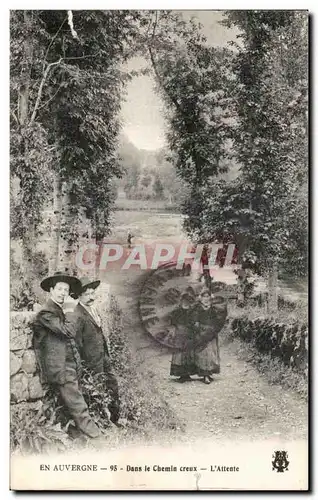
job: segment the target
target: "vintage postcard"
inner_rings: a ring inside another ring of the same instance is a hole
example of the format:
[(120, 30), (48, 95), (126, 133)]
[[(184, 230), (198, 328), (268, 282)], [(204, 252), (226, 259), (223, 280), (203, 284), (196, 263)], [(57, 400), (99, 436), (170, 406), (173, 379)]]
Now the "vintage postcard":
[(219, 491), (308, 491), (308, 11), (302, 10), (10, 10), (10, 259), (10, 490)]

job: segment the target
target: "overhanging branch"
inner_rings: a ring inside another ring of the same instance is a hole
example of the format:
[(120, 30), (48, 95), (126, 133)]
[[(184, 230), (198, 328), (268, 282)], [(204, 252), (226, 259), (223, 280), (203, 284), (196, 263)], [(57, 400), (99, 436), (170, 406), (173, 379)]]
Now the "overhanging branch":
[(38, 91), (37, 97), (30, 121), (30, 124), (32, 124), (35, 118), (41, 100), (43, 89), (44, 86), (49, 73), (53, 67), (57, 66), (58, 65), (62, 62), (62, 58), (59, 59), (59, 60), (49, 64), (48, 65), (44, 72)]
[(101, 53), (99, 51), (98, 53), (85, 55), (81, 56), (63, 58), (61, 57), (58, 61), (48, 64), (44, 72), (38, 91), (37, 98), (35, 104), (30, 121), (30, 124), (32, 124), (36, 116), (37, 111), (45, 105), (54, 98), (57, 93), (44, 104), (44, 105), (40, 106), (40, 103), (43, 91), (44, 86), (47, 79), (48, 75), (53, 67), (57, 66), (63, 62), (61, 61), (73, 60), (77, 60), (95, 57)]

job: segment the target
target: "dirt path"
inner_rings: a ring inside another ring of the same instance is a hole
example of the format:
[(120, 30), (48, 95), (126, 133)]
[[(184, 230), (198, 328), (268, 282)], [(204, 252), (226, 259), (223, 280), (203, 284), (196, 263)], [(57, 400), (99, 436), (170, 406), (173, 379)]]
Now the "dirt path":
[[(138, 296), (144, 273), (136, 269), (127, 271), (107, 272), (105, 278), (111, 287), (111, 292), (117, 297), (124, 314), (124, 325), (139, 367), (147, 377), (150, 371), (166, 400), (173, 409), (184, 431), (176, 432), (175, 437), (178, 441), (198, 440), (208, 438), (219, 439), (248, 440), (277, 438), (286, 439), (307, 439), (307, 407), (297, 394), (287, 391), (279, 386), (270, 386), (264, 377), (250, 364), (243, 361), (236, 356), (236, 346), (232, 343), (227, 344), (220, 334), (221, 374), (215, 376), (215, 381), (210, 385), (205, 385), (198, 379), (185, 384), (179, 384), (169, 376), (170, 369), (171, 353), (146, 334), (140, 322), (137, 307)], [(184, 239), (180, 215), (173, 214), (126, 212), (116, 212), (112, 236), (116, 241), (124, 243), (129, 228), (136, 237), (133, 243), (142, 242), (148, 238), (160, 241), (176, 241)], [(233, 273), (225, 278), (228, 283), (233, 277)]]
[(178, 441), (188, 441), (207, 438), (237, 440), (247, 440), (279, 438), (283, 440), (307, 439), (307, 406), (297, 395), (287, 391), (279, 386), (270, 386), (264, 377), (251, 365), (237, 358), (235, 344), (227, 343), (220, 337), (221, 365), (221, 374), (215, 376), (215, 381), (210, 385), (205, 385), (198, 378), (186, 384), (180, 384), (169, 376), (171, 353), (161, 346), (145, 333), (138, 316), (137, 302), (142, 276), (142, 272), (134, 271), (125, 273), (108, 273), (107, 280), (111, 286), (112, 293), (116, 296), (124, 313), (124, 325), (138, 360), (139, 368), (146, 373), (150, 370), (165, 398), (182, 424), (183, 431), (175, 436)]

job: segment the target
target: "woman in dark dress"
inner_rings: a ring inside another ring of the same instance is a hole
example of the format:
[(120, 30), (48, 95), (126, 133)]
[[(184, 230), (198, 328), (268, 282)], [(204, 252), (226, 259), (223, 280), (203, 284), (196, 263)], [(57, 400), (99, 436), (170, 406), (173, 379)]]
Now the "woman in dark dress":
[(195, 373), (203, 378), (203, 383), (210, 384), (213, 379), (212, 375), (216, 373), (220, 373), (220, 360), (217, 327), (219, 319), (212, 305), (212, 296), (210, 290), (204, 286), (199, 296), (199, 301), (194, 309), (193, 314), (195, 341), (194, 355)]
[(193, 316), (193, 309), (194, 297), (188, 293), (184, 293), (181, 297), (180, 306), (171, 314), (171, 325), (175, 327), (175, 337), (179, 336), (182, 340), (185, 348), (183, 351), (174, 353), (172, 357), (170, 375), (179, 377), (178, 381), (182, 383), (187, 381), (191, 381), (190, 375), (195, 374), (194, 353), (192, 346), (194, 328), (192, 314)]

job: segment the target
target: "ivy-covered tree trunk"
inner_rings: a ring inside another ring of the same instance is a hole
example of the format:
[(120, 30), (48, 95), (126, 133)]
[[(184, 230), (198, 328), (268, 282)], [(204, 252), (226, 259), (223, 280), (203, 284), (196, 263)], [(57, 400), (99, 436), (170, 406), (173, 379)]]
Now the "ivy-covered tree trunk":
[(97, 217), (95, 217), (94, 224), (96, 229), (95, 230), (95, 245), (96, 243), (98, 249), (96, 252), (96, 257), (94, 271), (93, 269), (92, 274), (97, 280), (100, 276), (100, 261), (102, 257), (103, 245), (104, 236), (98, 231), (98, 227), (100, 227), (99, 222)]
[[(27, 167), (29, 159), (29, 138), (26, 129), (28, 124), (29, 104), (30, 82), (33, 54), (33, 50), (31, 34), (32, 18), (32, 13), (29, 11), (23, 11), (25, 36), (23, 46), (23, 58), (21, 70), (20, 84), (18, 102), (18, 116), (22, 138), (21, 145), (22, 152), (23, 152), (21, 160), (24, 164), (23, 170), (27, 170)], [(22, 270), (25, 276), (27, 275), (30, 267), (30, 261), (32, 258), (32, 249), (34, 246), (34, 237), (35, 229), (31, 219), (28, 228), (25, 228), (22, 235)], [(26, 193), (30, 188), (27, 182), (27, 180), (22, 178), (20, 181), (20, 196), (23, 198)]]
[(18, 105), (19, 113), (19, 122), (22, 127), (26, 125), (28, 119), (29, 101), (30, 80), (30, 76), (32, 65), (33, 50), (32, 43), (31, 35), (30, 33), (32, 21), (32, 14), (28, 11), (24, 11), (24, 28), (26, 36), (25, 37), (23, 46), (24, 52), (22, 65), (21, 70), (21, 82), (19, 92), (19, 101)]
[(236, 237), (236, 242), (238, 250), (238, 264), (242, 265), (243, 261), (243, 257), (248, 247), (248, 237), (244, 234), (238, 234)]
[(79, 236), (78, 231), (78, 221), (79, 215), (77, 207), (72, 207), (70, 195), (70, 185), (66, 182), (62, 182), (61, 196), (62, 204), (60, 215), (60, 225), (58, 261), (57, 265), (60, 270), (72, 274), (76, 274), (76, 263), (75, 259)]
[(59, 248), (61, 237), (62, 215), (62, 182), (59, 174), (57, 172), (54, 177), (53, 194), (53, 215), (51, 223), (51, 240), (52, 242), (50, 250), (49, 273), (52, 274), (58, 270), (59, 266)]

